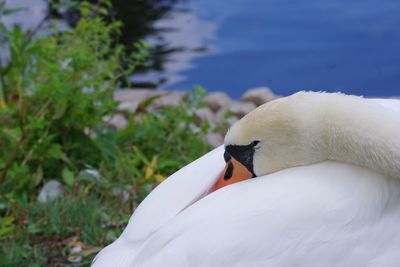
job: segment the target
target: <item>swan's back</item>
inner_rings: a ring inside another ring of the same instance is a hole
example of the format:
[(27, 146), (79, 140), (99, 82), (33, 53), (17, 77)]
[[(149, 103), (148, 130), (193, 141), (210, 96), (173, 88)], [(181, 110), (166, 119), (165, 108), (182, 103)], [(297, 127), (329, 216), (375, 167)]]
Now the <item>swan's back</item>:
[(398, 182), (365, 169), (334, 162), (326, 162), (310, 166), (294, 168), (224, 188), (199, 201), (175, 217), (171, 222), (150, 238), (139, 252), (134, 266), (326, 266), (397, 266), (400, 261), (400, 231), (398, 231), (400, 220), (400, 186)]
[[(97, 267), (113, 266), (126, 267), (149, 266), (289, 266), (352, 266), (399, 266), (400, 258), (399, 250), (400, 246), (400, 186), (398, 181), (362, 168), (334, 162), (327, 162), (284, 170), (264, 177), (260, 177), (223, 188), (199, 200), (204, 192), (215, 180), (223, 166), (223, 148), (220, 147), (179, 171), (164, 182), (146, 198), (136, 211), (129, 224), (120, 238), (101, 252), (93, 265)], [(400, 101), (375, 99), (375, 102), (400, 114)]]

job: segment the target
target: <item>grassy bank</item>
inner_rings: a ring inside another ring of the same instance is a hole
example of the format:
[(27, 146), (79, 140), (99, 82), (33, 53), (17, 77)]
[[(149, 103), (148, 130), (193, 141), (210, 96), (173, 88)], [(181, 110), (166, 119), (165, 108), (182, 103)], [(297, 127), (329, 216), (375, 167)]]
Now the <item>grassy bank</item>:
[[(133, 72), (137, 66), (145, 62), (147, 45), (143, 43), (136, 43), (134, 54), (126, 54), (126, 48), (117, 42), (121, 25), (118, 21), (107, 21), (101, 17), (110, 9), (109, 1), (101, 1), (96, 6), (83, 2), (79, 5), (80, 19), (76, 28), (61, 32), (54, 26), (50, 35), (38, 36), (32, 31), (26, 32), (17, 26), (8, 30), (1, 23), (2, 49), (8, 49), (9, 57), (0, 67), (0, 194), (0, 266), (66, 266), (71, 265), (88, 266), (92, 258), (101, 247), (115, 240), (126, 224), (133, 210), (152, 189), (168, 175), (209, 150), (209, 146), (203, 140), (208, 127), (194, 131), (191, 125), (194, 120), (193, 110), (199, 105), (203, 93), (198, 90), (189, 95), (180, 106), (166, 108), (157, 112), (150, 112), (145, 108), (152, 100), (145, 101), (135, 114), (131, 114), (128, 126), (119, 132), (104, 123), (103, 117), (115, 113), (116, 104), (112, 99), (113, 92), (127, 81), (127, 75)], [(62, 195), (53, 200), (37, 201), (43, 186), (51, 180), (59, 182)], [(10, 13), (0, 5), (0, 13)]]

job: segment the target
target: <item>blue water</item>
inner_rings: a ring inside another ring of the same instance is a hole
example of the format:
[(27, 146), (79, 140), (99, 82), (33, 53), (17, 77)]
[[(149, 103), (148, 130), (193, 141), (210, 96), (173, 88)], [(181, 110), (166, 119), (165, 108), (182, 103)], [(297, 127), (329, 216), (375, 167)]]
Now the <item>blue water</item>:
[(213, 52), (193, 59), (191, 68), (178, 72), (185, 79), (165, 86), (169, 89), (187, 89), (198, 83), (210, 91), (219, 90), (226, 91), (233, 97), (238, 97), (248, 88), (264, 85), (270, 87), (278, 94), (287, 95), (299, 90), (340, 91), (353, 94), (373, 96), (387, 96), (400, 95), (400, 0), (341, 0), (337, 1), (319, 0), (231, 0), (227, 1), (217, 0), (193, 0), (185, 3), (196, 17), (215, 26), (215, 36), (212, 40), (204, 41), (204, 45), (212, 48)]
[[(161, 0), (157, 1), (129, 0), (112, 0), (117, 12), (128, 30), (123, 32), (129, 46), (133, 40), (145, 37), (152, 42), (160, 43), (171, 52), (161, 53), (161, 57), (147, 73), (138, 73), (134, 79), (163, 88), (187, 90), (195, 85), (201, 85), (210, 91), (225, 91), (233, 97), (239, 97), (247, 89), (258, 86), (268, 86), (279, 95), (287, 95), (299, 90), (338, 91), (359, 95), (376, 96), (400, 96), (400, 0), (200, 0)], [(46, 14), (47, 0), (6, 0), (7, 5), (11, 8), (29, 6), (28, 10), (3, 18), (7, 25), (21, 23), (28, 27), (37, 24)], [(165, 16), (157, 15), (157, 6), (160, 2), (169, 5)], [(152, 24), (157, 31), (145, 28)], [(140, 29), (139, 34), (131, 29)], [(143, 1), (149, 5), (140, 5)]]

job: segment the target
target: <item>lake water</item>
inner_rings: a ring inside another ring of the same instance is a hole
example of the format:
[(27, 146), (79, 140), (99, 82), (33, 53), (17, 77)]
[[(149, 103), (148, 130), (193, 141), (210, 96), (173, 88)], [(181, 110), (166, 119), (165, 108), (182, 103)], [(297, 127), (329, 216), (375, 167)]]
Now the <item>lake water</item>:
[[(224, 91), (237, 98), (248, 88), (259, 86), (268, 86), (280, 95), (286, 95), (299, 90), (338, 91), (349, 93), (372, 96), (385, 96), (400, 95), (400, 0), (302, 0), (205, 0), (177, 1), (160, 1), (167, 2), (169, 9), (149, 22), (147, 31), (138, 37), (144, 37), (164, 52), (154, 53), (160, 58), (154, 61), (149, 71), (134, 76), (134, 81), (143, 84), (157, 84), (158, 88), (175, 89), (187, 89), (199, 84), (211, 91)], [(131, 41), (135, 33), (128, 30), (137, 28), (138, 20), (131, 19), (145, 13), (138, 9), (140, 1), (115, 0), (116, 10), (120, 10), (121, 17), (127, 25), (125, 32)]]
[[(186, 88), (194, 84), (200, 84), (210, 90), (224, 90), (237, 98), (246, 88), (263, 85), (270, 87), (279, 94), (287, 95), (300, 89), (330, 91), (342, 91), (348, 93), (377, 96), (400, 95), (400, 0), (341, 0), (337, 1), (317, 0), (234, 0), (226, 1), (204, 0), (194, 1), (187, 3), (197, 19), (207, 22), (204, 27), (208, 33), (202, 43), (211, 48), (210, 54), (192, 59), (190, 68), (178, 72), (184, 80), (165, 86), (169, 88)], [(209, 33), (211, 27), (213, 35)], [(199, 32), (192, 32), (193, 36)]]

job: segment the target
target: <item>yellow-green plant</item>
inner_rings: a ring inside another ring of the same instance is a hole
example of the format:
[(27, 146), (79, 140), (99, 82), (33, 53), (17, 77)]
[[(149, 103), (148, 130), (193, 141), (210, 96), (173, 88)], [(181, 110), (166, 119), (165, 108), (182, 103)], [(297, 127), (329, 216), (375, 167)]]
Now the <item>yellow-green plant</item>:
[[(0, 22), (0, 44), (3, 51), (7, 50), (8, 58), (0, 62), (0, 266), (53, 266), (60, 263), (66, 266), (66, 242), (72, 238), (84, 244), (82, 266), (88, 266), (96, 250), (116, 239), (128, 220), (133, 208), (160, 182), (173, 172), (209, 150), (203, 138), (208, 129), (207, 124), (199, 131), (193, 131), (194, 109), (199, 105), (205, 92), (198, 88), (179, 106), (167, 108), (158, 112), (144, 112), (132, 115), (126, 129), (119, 131), (108, 127), (102, 118), (113, 113), (116, 105), (112, 98), (113, 93), (138, 64), (142, 64), (146, 56), (147, 45), (141, 42), (134, 45), (136, 49), (134, 54), (128, 55), (118, 41), (121, 23), (103, 18), (110, 8), (109, 1), (101, 0), (96, 4), (78, 3), (81, 16), (77, 26), (61, 33), (55, 26), (47, 35), (37, 36), (31, 31), (24, 31), (18, 25), (9, 30)], [(65, 196), (61, 199), (45, 204), (37, 202), (38, 190), (50, 179), (58, 180), (64, 185)], [(11, 13), (5, 10), (0, 0), (0, 13)], [(143, 110), (154, 98), (141, 104)], [(129, 198), (122, 201), (121, 194)], [(77, 6), (76, 0), (70, 6)]]

